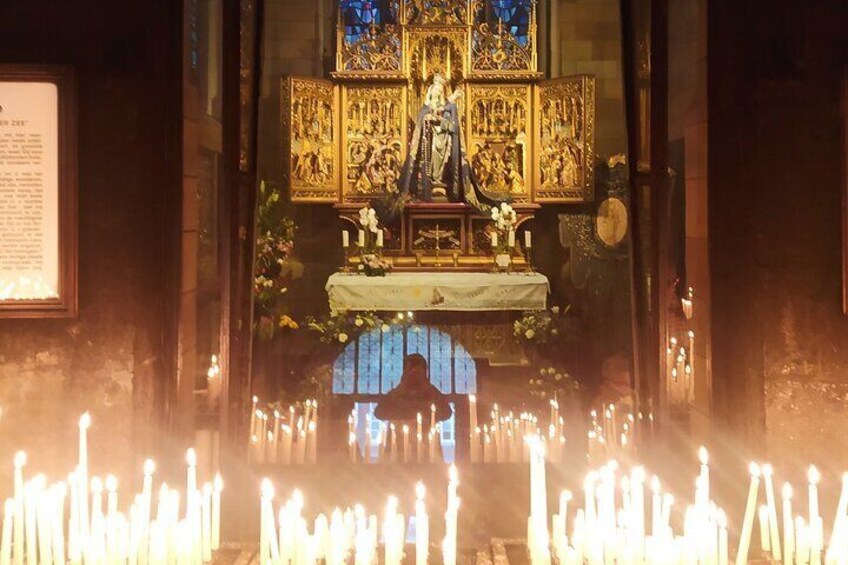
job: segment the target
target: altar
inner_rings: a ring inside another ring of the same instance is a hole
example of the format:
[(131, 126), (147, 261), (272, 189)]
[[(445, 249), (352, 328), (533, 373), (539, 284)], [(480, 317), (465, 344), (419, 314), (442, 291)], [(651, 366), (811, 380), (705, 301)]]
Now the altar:
[(337, 273), (329, 278), (326, 285), (331, 310), (335, 312), (352, 311), (456, 311), (460, 312), (483, 311), (522, 311), (546, 309), (547, 299), (550, 289), (548, 278), (538, 272), (516, 273), (483, 273), (402, 272), (389, 274), (383, 277), (370, 277)]

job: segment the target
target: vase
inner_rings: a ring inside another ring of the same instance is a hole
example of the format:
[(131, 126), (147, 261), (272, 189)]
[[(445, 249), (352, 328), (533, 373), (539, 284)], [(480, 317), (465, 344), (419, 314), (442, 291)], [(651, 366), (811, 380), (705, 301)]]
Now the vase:
[(511, 255), (507, 253), (498, 253), (495, 257), (495, 264), (500, 271), (507, 271), (510, 267), (512, 260)]

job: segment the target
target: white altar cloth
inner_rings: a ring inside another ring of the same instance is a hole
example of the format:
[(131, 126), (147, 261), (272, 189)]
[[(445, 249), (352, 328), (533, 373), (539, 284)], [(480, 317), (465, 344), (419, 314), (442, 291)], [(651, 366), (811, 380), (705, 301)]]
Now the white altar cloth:
[(384, 277), (367, 277), (363, 275), (336, 273), (329, 278), (326, 285), (331, 310), (335, 312), (346, 311), (501, 311), (545, 310), (550, 289), (548, 278), (538, 273), (465, 273), (403, 272), (388, 274)]

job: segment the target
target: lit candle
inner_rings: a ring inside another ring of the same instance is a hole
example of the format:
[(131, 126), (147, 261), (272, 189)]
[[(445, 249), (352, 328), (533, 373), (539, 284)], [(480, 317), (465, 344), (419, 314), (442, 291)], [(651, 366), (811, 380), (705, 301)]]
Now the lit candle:
[(526, 230), (524, 233), (525, 247), (529, 250), (532, 246), (532, 235), (530, 231)]
[(212, 550), (218, 550), (220, 546), (221, 495), (223, 488), (223, 481), (220, 473), (216, 473), (214, 480), (212, 498), (212, 543), (211, 541)]
[(197, 458), (195, 448), (189, 448), (186, 452), (187, 474), (187, 499), (196, 490), (197, 486), (196, 472)]
[(769, 528), (768, 507), (767, 505), (761, 505), (758, 510), (758, 523), (760, 534), (761, 549), (765, 554), (771, 551), (770, 537)]
[(16, 565), (22, 565), (24, 561), (24, 555), (23, 551), (24, 543), (24, 496), (23, 467), (26, 463), (27, 458), (26, 453), (22, 451), (18, 451), (15, 455), (14, 460), (14, 518), (13, 527), (14, 533), (13, 537), (14, 543), (14, 557)]
[(89, 485), (88, 480), (87, 436), (87, 430), (90, 426), (91, 422), (91, 415), (86, 411), (79, 419), (79, 457), (77, 473), (78, 485), (80, 487), (79, 498), (79, 521), (80, 535), (83, 545), (87, 543), (89, 531), (88, 492)]
[(213, 486), (209, 483), (204, 483), (202, 491), (202, 507), (201, 511), (202, 521), (202, 534), (201, 538), (202, 554), (202, 558), (204, 562), (210, 562), (212, 559), (212, 524), (211, 513)]
[(729, 554), (728, 547), (728, 543), (727, 520), (724, 511), (720, 510), (718, 514), (719, 537), (718, 542), (718, 565), (728, 565)]
[(311, 464), (315, 464), (317, 460), (317, 423), (314, 419), (309, 422), (307, 442), (308, 447), (307, 458), (307, 462)]
[(791, 485), (788, 482), (783, 484), (782, 489), (783, 508), (782, 509), (784, 544), (784, 550), (783, 552), (784, 562), (791, 565), (794, 561), (795, 541), (794, 531), (793, 530), (794, 526), (792, 514), (792, 497), (793, 493)]
[(422, 415), (419, 411), (416, 415), (416, 424), (417, 428), (416, 437), (416, 463), (423, 463), (423, 426)]
[(782, 561), (782, 553), (780, 545), (779, 530), (774, 490), (772, 478), (773, 470), (771, 464), (765, 464), (762, 468), (762, 472), (764, 479), (769, 523), (770, 547), (773, 558), (778, 561)]
[(381, 229), (377, 231), (377, 235), (376, 242), (377, 247), (383, 247), (384, 243), (384, 231)]
[(404, 424), (402, 428), (403, 434), (403, 463), (409, 463), (411, 456), (411, 447), (409, 437), (409, 429), (408, 425)]
[(416, 565), (427, 565), (429, 554), (429, 518), (426, 511), (425, 500), (426, 490), (424, 484), (419, 481), (416, 486), (416, 503), (415, 507), (416, 517), (416, 524), (415, 528), (416, 536), (415, 542), (416, 554)]
[(651, 482), (652, 498), (652, 534), (656, 539), (660, 534), (660, 525), (661, 503), (660, 481), (658, 477), (654, 475)]
[(752, 462), (750, 465), (749, 470), (751, 476), (748, 496), (740, 538), (739, 545), (737, 549), (736, 565), (744, 565), (747, 561), (751, 535), (757, 504), (757, 500), (760, 476), (760, 469), (758, 465)]
[[(834, 526), (830, 540), (829, 547), (835, 547), (837, 543), (837, 536), (843, 533), (842, 530), (846, 528), (846, 523), (848, 523), (848, 516), (845, 515), (848, 510), (848, 473), (842, 474), (841, 491), (837, 507), (836, 517), (834, 521)], [(843, 546), (843, 551), (848, 551), (848, 547)]]
[(480, 448), (477, 435), (479, 435), (478, 425), (477, 402), (476, 395), (472, 394), (468, 395), (469, 405), (469, 430), (470, 452), (471, 462), (478, 462), (480, 457)]
[(350, 244), (349, 237), (349, 232), (346, 230), (342, 230), (342, 245), (344, 249), (348, 248)]
[(2, 541), (0, 541), (0, 565), (11, 565), (12, 534), (15, 512), (15, 501), (12, 497), (5, 500), (2, 536)]

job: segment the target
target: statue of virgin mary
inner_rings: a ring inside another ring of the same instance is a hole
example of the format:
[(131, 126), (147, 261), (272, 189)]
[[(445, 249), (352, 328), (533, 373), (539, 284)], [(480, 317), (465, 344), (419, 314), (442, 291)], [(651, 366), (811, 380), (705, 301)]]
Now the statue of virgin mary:
[(425, 95), (424, 104), (416, 118), (414, 130), (406, 159), (403, 166), (398, 184), (401, 194), (409, 194), (426, 202), (464, 202), (484, 212), (508, 199), (508, 195), (490, 194), (480, 187), (467, 158), (464, 145), (457, 102), (462, 93), (459, 89), (447, 96), (448, 82), (437, 72)]

